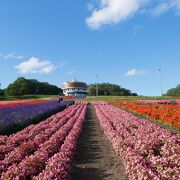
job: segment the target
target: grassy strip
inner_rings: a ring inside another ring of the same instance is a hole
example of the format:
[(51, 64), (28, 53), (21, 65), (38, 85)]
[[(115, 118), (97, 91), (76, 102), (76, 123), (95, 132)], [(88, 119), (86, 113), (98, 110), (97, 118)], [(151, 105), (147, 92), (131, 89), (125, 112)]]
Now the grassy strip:
[[(71, 99), (69, 100), (81, 101), (85, 101), (89, 102), (94, 101), (109, 101), (109, 102), (113, 101), (130, 100), (177, 100), (179, 99), (180, 101), (180, 97), (163, 96), (150, 96), (152, 97), (146, 96), (88, 96), (85, 98), (79, 98)], [(26, 95), (22, 96), (8, 96), (10, 97), (4, 96), (0, 96), (0, 100), (9, 100), (26, 99), (32, 99), (49, 98), (57, 98), (57, 95)]]
[(21, 99), (19, 100), (24, 99), (33, 99), (48, 98), (53, 98), (57, 96), (54, 95), (26, 95), (22, 96), (0, 96), (0, 100), (18, 100)]
[(180, 100), (180, 97), (176, 97), (162, 96), (146, 97), (148, 96), (88, 96), (85, 98), (77, 98), (73, 100), (78, 101), (85, 101), (89, 102), (94, 101), (104, 101), (108, 102), (117, 101), (132, 100)]

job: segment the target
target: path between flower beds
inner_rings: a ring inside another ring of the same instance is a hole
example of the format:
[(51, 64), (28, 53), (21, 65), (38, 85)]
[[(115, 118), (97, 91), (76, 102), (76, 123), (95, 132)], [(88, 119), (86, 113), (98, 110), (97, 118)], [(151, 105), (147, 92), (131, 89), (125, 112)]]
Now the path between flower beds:
[(84, 125), (83, 131), (78, 143), (77, 149), (77, 153), (75, 155), (74, 162), (72, 170), (71, 180), (127, 180), (127, 174), (125, 174), (125, 169), (123, 165), (121, 160), (116, 156), (110, 144), (104, 135), (102, 130), (97, 119), (93, 106), (89, 104), (88, 106), (86, 118)]

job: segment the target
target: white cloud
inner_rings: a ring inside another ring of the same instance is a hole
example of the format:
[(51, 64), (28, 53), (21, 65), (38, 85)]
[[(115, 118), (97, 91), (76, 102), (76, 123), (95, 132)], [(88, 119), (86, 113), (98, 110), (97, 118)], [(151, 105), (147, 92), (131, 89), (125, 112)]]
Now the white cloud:
[(153, 8), (149, 10), (150, 12), (150, 14), (154, 15), (152, 16), (157, 16), (162, 15), (162, 14), (167, 12), (168, 11), (173, 9), (177, 11), (179, 14), (180, 12), (180, 0), (164, 0), (164, 2), (159, 3)]
[(87, 8), (90, 12), (91, 11), (94, 9), (94, 5), (90, 3), (87, 4)]
[[(158, 16), (170, 10), (176, 10), (179, 15), (180, 13), (180, 0), (164, 0), (158, 1), (160, 0), (154, 0), (153, 2), (149, 0), (98, 0), (99, 4), (99, 8), (94, 8), (93, 4), (88, 4), (91, 15), (86, 20), (88, 27), (95, 30), (100, 28), (102, 26), (108, 24), (115, 24), (124, 21), (138, 13), (142, 15), (143, 14), (150, 14), (154, 16)], [(142, 12), (146, 12), (147, 13), (142, 13)]]
[(150, 0), (99, 0), (100, 2), (100, 8), (98, 9), (94, 9), (90, 17), (86, 19), (87, 25), (92, 29), (97, 29), (101, 27), (102, 25), (107, 24), (112, 24), (116, 23), (121, 22), (134, 15), (137, 11), (139, 9), (146, 3)]
[(179, 16), (180, 13), (180, 0), (170, 0), (170, 7), (175, 9), (177, 12)]
[(134, 68), (133, 68), (129, 70), (125, 73), (125, 76), (131, 77), (134, 76), (141, 76), (147, 73), (146, 71), (142, 70), (137, 70)]
[(176, 7), (176, 9), (180, 10), (180, 0), (171, 0), (171, 2), (172, 6)]
[(154, 8), (150, 10), (150, 13), (154, 16), (158, 16), (166, 12), (170, 9), (170, 5), (167, 3), (160, 3), (162, 4), (157, 4), (159, 5)]
[(15, 67), (18, 71), (18, 72), (22, 74), (35, 73), (47, 74), (52, 72), (57, 68), (49, 61), (45, 60), (41, 60), (35, 57), (32, 57), (28, 60), (23, 62), (16, 66)]
[(21, 55), (17, 55), (13, 52), (5, 55), (3, 55), (4, 60), (5, 59), (13, 59), (20, 60), (24, 58), (25, 57)]

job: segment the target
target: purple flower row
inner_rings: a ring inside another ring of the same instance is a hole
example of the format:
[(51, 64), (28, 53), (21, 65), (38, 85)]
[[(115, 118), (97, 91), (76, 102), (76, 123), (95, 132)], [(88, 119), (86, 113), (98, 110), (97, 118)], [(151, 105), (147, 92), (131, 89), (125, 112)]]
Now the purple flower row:
[[(36, 125), (36, 128), (32, 128), (32, 130), (23, 135), (27, 135), (25, 139), (21, 139), (21, 133), (21, 132), (17, 133), (16, 138), (9, 138), (9, 140), (6, 145), (1, 145), (0, 147), (1, 153), (0, 169), (1, 173), (7, 169), (8, 167), (14, 163), (17, 164), (25, 158), (25, 157), (30, 155), (34, 153), (40, 146), (43, 143), (47, 140), (58, 130), (64, 125), (65, 125), (70, 118), (76, 114), (79, 107), (80, 106), (74, 105), (73, 109), (69, 108), (65, 113), (60, 113), (51, 117), (53, 117), (49, 123), (50, 118), (45, 121), (43, 125), (43, 123)], [(18, 141), (18, 139), (21, 140), (22, 141)], [(48, 121), (48, 124), (45, 123)], [(22, 131), (24, 134), (24, 130)], [(58, 120), (61, 119), (61, 121)], [(64, 114), (67, 113), (69, 114)]]
[[(86, 103), (76, 103), (75, 105), (70, 107), (66, 110), (55, 115), (48, 119), (47, 118), (48, 123), (50, 118), (51, 120), (49, 126), (45, 131), (39, 129), (39, 133), (31, 139), (30, 137), (28, 141), (27, 140), (22, 143), (9, 153), (1, 163), (2, 171), (3, 173), (1, 179), (12, 179), (31, 178), (37, 175), (42, 171), (43, 171), (46, 166), (47, 160), (59, 151), (64, 143), (65, 139), (75, 126), (76, 122), (82, 119), (82, 114), (84, 118), (84, 113), (86, 109)], [(36, 127), (32, 127), (33, 130), (38, 129), (43, 123), (36, 125)], [(32, 136), (30, 132), (27, 136)], [(31, 132), (33, 131), (28, 131)]]
[(16, 125), (24, 124), (31, 120), (41, 117), (46, 114), (50, 114), (69, 105), (73, 104), (73, 101), (68, 101), (61, 103), (56, 102), (58, 101), (47, 101), (49, 102), (45, 102), (37, 104), (32, 104), (19, 106), (3, 108), (0, 108), (0, 132), (2, 131), (3, 133), (6, 129), (11, 128), (13, 128), (15, 124)]
[(144, 119), (135, 116), (125, 111), (108, 104), (100, 102), (93, 102), (94, 106), (96, 110), (97, 115), (104, 132), (112, 144), (113, 147), (117, 154), (123, 159), (127, 172), (129, 175), (129, 179), (135, 180), (138, 179), (150, 179), (159, 180), (161, 179), (166, 180), (170, 179), (173, 180), (177, 180), (180, 176), (179, 168), (180, 164), (179, 160), (180, 158), (180, 134), (173, 134), (167, 130), (160, 127)]
[(47, 129), (51, 127), (51, 124), (55, 124), (60, 121), (58, 120), (65, 116), (68, 118), (70, 118), (72, 114), (74, 114), (76, 111), (76, 105), (73, 105), (73, 106), (66, 109), (60, 113), (53, 115), (45, 120), (36, 125), (34, 125), (34, 124), (27, 127), (23, 130), (14, 134), (10, 135), (9, 137), (7, 136), (1, 136), (0, 139), (0, 159), (1, 161), (4, 157), (4, 154), (6, 154), (16, 147), (20, 145), (22, 143), (28, 140), (31, 140), (37, 135), (41, 132), (43, 132)]

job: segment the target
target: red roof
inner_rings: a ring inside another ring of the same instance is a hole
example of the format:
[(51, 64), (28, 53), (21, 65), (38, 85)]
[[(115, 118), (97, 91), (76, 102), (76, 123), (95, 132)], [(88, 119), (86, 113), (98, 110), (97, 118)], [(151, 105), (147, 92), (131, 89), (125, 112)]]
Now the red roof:
[(66, 82), (64, 83), (63, 84), (62, 89), (71, 88), (87, 88), (87, 84), (83, 82)]

